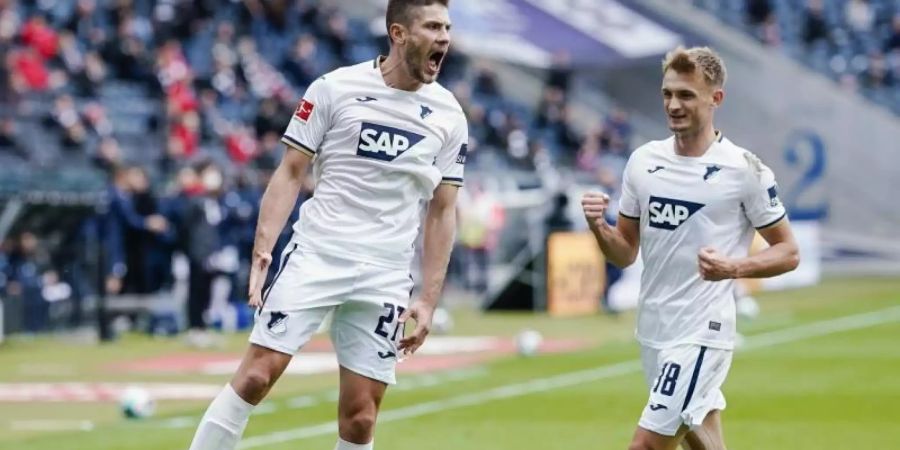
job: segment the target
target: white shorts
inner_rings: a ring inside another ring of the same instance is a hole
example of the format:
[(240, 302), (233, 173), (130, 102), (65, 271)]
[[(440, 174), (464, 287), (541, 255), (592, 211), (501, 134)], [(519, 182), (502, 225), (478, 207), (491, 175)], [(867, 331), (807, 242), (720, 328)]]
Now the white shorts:
[(650, 390), (649, 401), (642, 414), (639, 423), (639, 427), (667, 436), (675, 436), (682, 425), (686, 425), (692, 429), (702, 424), (708, 413), (714, 410), (725, 410), (726, 403), (721, 387), (724, 382), (731, 364), (733, 354), (731, 350), (716, 349), (692, 344), (686, 344), (664, 349), (658, 349), (642, 346), (641, 351), (642, 364), (647, 384)]
[(399, 341), (403, 336), (403, 330), (397, 319), (407, 306), (413, 285), (409, 272), (300, 250), (292, 242), (282, 256), (282, 267), (263, 296), (264, 304), (257, 315), (254, 327), (249, 338), (249, 342), (293, 356), (310, 340), (329, 312), (334, 311), (330, 333), (340, 366), (359, 374), (389, 384), (394, 384)]

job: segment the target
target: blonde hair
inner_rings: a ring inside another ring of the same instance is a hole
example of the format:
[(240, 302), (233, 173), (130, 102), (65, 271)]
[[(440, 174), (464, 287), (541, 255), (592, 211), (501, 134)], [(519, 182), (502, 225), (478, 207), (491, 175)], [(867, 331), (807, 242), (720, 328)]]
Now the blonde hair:
[(695, 72), (699, 67), (704, 79), (709, 85), (717, 87), (723, 87), (726, 81), (727, 75), (725, 66), (721, 57), (714, 51), (708, 47), (698, 47), (686, 48), (682, 46), (678, 46), (677, 48), (667, 53), (662, 62), (662, 71), (664, 75), (670, 68), (678, 73), (685, 73), (690, 74)]

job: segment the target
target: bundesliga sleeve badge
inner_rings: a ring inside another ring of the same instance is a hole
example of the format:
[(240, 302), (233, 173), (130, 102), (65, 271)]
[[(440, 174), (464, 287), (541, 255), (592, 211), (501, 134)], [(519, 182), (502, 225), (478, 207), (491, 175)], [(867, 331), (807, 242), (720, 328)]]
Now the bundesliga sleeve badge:
[(294, 116), (305, 123), (308, 121), (312, 114), (315, 107), (313, 103), (305, 99), (301, 99), (301, 100), (295, 112)]

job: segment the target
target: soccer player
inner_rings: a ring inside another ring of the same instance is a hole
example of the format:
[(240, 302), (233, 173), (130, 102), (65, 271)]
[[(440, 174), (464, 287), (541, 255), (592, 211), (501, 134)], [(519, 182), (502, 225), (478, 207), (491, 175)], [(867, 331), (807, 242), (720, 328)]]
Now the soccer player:
[[(671, 450), (681, 445), (689, 450), (725, 449), (719, 414), (727, 405), (720, 389), (730, 367), (734, 345), (736, 316), (733, 285), (738, 278), (772, 277), (795, 269), (799, 263), (798, 249), (777, 190), (773, 173), (753, 154), (731, 142), (713, 126), (714, 112), (723, 104), (726, 70), (722, 59), (710, 48), (678, 48), (666, 55), (662, 67), (662, 89), (663, 103), (672, 137), (640, 146), (630, 157), (625, 169), (618, 221), (613, 227), (603, 219), (610, 199), (602, 193), (588, 193), (582, 198), (583, 211), (602, 251), (611, 262), (622, 268), (633, 263), (639, 248), (644, 263), (636, 330), (649, 395), (629, 450)], [(751, 257), (747, 253), (756, 230), (771, 246)]]
[[(249, 303), (259, 311), (245, 356), (232, 379), (210, 405), (197, 430), (191, 450), (234, 449), (248, 421), (249, 416), (329, 312), (333, 311), (331, 335), (340, 367), (337, 450), (372, 449), (376, 415), (387, 385), (394, 383), (397, 357), (417, 351), (429, 332), (433, 312), (441, 292), (455, 230), (455, 205), (458, 187), (462, 185), (468, 138), (467, 121), (454, 95), (435, 82), (450, 44), (448, 0), (389, 0), (386, 19), (391, 48), (388, 56), (330, 72), (310, 85), (281, 140), (289, 147), (262, 198), (250, 277)], [(302, 205), (292, 239), (281, 257), (281, 266), (269, 288), (262, 290), (275, 240), (289, 216), (310, 161), (317, 180), (314, 197)], [(424, 225), (423, 282), (419, 299), (409, 303), (413, 282), (409, 272), (419, 227)], [(410, 318), (417, 323), (411, 334), (404, 337), (403, 324)], [(420, 212), (425, 205), (428, 209), (422, 221)]]

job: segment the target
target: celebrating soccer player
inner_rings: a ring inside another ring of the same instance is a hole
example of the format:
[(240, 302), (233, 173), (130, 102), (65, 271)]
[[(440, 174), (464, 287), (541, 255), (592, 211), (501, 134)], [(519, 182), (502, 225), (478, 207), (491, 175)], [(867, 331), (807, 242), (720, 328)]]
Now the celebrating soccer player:
[[(334, 313), (331, 335), (340, 366), (339, 431), (335, 450), (372, 450), (375, 419), (387, 385), (394, 383), (398, 355), (414, 353), (425, 340), (442, 287), (455, 229), (455, 205), (458, 187), (462, 185), (468, 135), (466, 119), (454, 95), (435, 82), (450, 44), (448, 0), (389, 0), (386, 19), (391, 48), (388, 56), (331, 72), (313, 82), (300, 102), (282, 139), (289, 148), (263, 195), (253, 254), (249, 301), (259, 312), (244, 359), (231, 381), (211, 403), (199, 426), (191, 450), (234, 450), (252, 412), (330, 311)], [(292, 240), (281, 257), (281, 266), (269, 288), (262, 290), (275, 240), (290, 214), (310, 162), (316, 176), (315, 196), (301, 207)], [(424, 219), (423, 280), (420, 297), (409, 304), (413, 281), (409, 272), (423, 201), (428, 203)], [(403, 332), (406, 319), (414, 319), (417, 327), (406, 337)]]
[[(671, 450), (681, 445), (690, 450), (725, 450), (719, 412), (727, 406), (721, 388), (730, 367), (736, 330), (734, 284), (736, 279), (770, 277), (793, 270), (799, 263), (798, 249), (778, 193), (773, 173), (752, 153), (731, 142), (713, 126), (714, 112), (723, 104), (726, 70), (722, 59), (709, 48), (678, 48), (666, 55), (663, 65), (662, 97), (668, 125), (674, 135), (665, 140), (649, 142), (632, 153), (625, 170), (617, 224), (610, 227), (604, 218), (610, 197), (599, 193), (587, 193), (582, 200), (584, 213), (602, 251), (611, 262), (623, 268), (635, 261), (639, 248), (644, 263), (636, 331), (649, 396), (629, 450)], [(771, 245), (753, 256), (747, 254), (756, 231)]]

